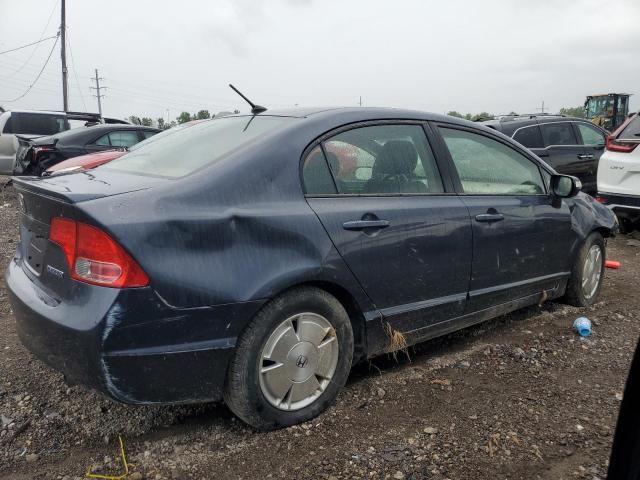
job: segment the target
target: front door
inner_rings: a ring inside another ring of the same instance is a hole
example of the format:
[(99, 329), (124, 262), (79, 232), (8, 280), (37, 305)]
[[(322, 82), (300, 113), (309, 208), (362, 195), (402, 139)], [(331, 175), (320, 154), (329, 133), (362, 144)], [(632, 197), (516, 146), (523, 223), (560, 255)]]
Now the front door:
[(583, 191), (593, 195), (597, 192), (597, 171), (600, 157), (602, 156), (605, 146), (605, 132), (594, 125), (584, 122), (575, 122), (574, 125), (577, 131), (578, 139), (580, 146), (580, 152), (582, 159), (588, 161), (587, 173), (582, 181), (583, 185)]
[(453, 192), (446, 191), (423, 127), (418, 124), (387, 124), (361, 127), (344, 131), (329, 138), (309, 153), (305, 161), (303, 172), (308, 203), (318, 216), (341, 256), (385, 319), (397, 330), (407, 332), (462, 314), (464, 310), (470, 273), (472, 234), (467, 208)]
[(473, 262), (467, 311), (472, 312), (531, 295), (542, 294), (542, 290), (553, 289), (566, 279), (570, 273), (567, 255), (574, 240), (569, 209), (563, 202), (557, 207), (553, 206), (539, 167), (533, 159), (493, 136), (485, 135), (460, 128), (440, 126), (439, 130), (449, 152), (460, 182), (458, 188), (469, 211), (473, 228)]

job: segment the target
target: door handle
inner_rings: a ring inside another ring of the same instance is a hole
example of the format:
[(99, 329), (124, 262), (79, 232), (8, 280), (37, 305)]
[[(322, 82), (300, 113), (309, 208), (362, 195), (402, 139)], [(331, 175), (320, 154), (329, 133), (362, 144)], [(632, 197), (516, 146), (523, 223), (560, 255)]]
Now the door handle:
[(362, 230), (372, 228), (381, 229), (386, 228), (390, 226), (390, 222), (386, 220), (359, 220), (355, 221), (350, 221), (343, 223), (343, 228), (346, 230)]
[(594, 155), (592, 154), (577, 154), (577, 158), (583, 160), (587, 160), (594, 159)]
[(502, 214), (496, 213), (489, 213), (485, 214), (480, 214), (475, 216), (475, 220), (479, 222), (484, 222), (488, 223), (497, 222), (504, 220), (504, 216)]

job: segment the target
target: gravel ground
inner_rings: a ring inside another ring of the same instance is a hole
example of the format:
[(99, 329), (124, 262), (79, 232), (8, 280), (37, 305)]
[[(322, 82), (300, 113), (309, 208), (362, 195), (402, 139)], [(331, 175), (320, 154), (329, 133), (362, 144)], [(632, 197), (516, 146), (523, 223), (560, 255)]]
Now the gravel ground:
[[(0, 288), (0, 479), (82, 479), (88, 467), (99, 473), (115, 475), (122, 471), (117, 436), (121, 434), (131, 467), (128, 479), (290, 478), (445, 479), (604, 479), (612, 436), (629, 364), (640, 332), (636, 311), (640, 302), (638, 264), (640, 242), (623, 235), (609, 242), (609, 257), (624, 263), (620, 271), (608, 271), (600, 301), (589, 312), (555, 303), (527, 309), (412, 348), (410, 357), (379, 358), (356, 367), (335, 406), (310, 423), (275, 432), (256, 433), (235, 419), (225, 407), (217, 405), (170, 407), (135, 407), (114, 403), (80, 386), (66, 386), (61, 375), (32, 357), (19, 343), (2, 278)], [(0, 267), (3, 271), (12, 256), (17, 238), (18, 213), (13, 189), (0, 189)], [(585, 313), (594, 323), (594, 335), (583, 340), (571, 332), (572, 320)]]

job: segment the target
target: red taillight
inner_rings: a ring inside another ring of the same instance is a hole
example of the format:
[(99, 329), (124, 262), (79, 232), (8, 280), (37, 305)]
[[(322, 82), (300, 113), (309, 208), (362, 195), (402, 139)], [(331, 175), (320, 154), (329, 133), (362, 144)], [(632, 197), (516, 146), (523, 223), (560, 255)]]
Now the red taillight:
[(625, 153), (629, 153), (633, 151), (637, 147), (638, 143), (627, 143), (619, 141), (612, 135), (611, 135), (606, 138), (606, 150), (616, 152)]
[(59, 217), (52, 218), (49, 239), (60, 246), (64, 251), (72, 278), (83, 282), (97, 285), (121, 288), (132, 287), (141, 287), (149, 284), (149, 279), (141, 268), (114, 240), (101, 230), (90, 225)]

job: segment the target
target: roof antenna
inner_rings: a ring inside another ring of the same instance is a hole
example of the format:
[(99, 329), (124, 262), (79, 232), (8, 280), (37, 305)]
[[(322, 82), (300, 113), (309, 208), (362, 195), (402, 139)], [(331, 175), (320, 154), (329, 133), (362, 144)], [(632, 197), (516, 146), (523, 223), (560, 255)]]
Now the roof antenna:
[(267, 108), (262, 106), (258, 105), (255, 104), (239, 91), (236, 87), (229, 83), (229, 87), (232, 89), (239, 95), (252, 107), (251, 109), (251, 113), (255, 115), (263, 112), (267, 111)]

